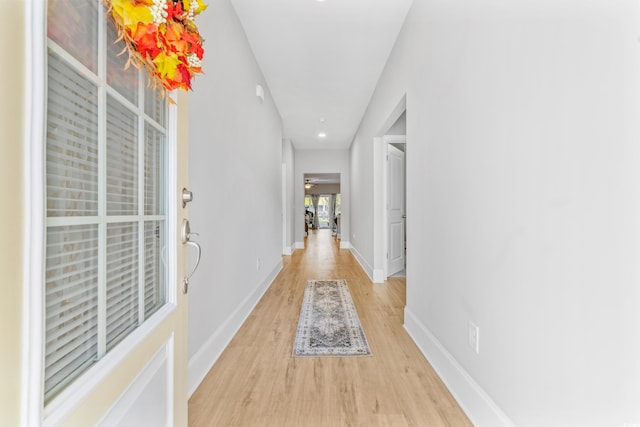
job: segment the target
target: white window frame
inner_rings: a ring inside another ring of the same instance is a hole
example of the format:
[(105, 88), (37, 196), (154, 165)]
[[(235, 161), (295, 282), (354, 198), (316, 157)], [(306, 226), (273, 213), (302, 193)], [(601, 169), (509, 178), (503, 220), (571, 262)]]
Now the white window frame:
[[(45, 178), (46, 128), (47, 34), (46, 30), (47, 10), (46, 1), (28, 1), (25, 6), (25, 34), (27, 51), (25, 55), (25, 77), (24, 170), (25, 196), (23, 202), (25, 221), (23, 280), (23, 316), (22, 341), (23, 357), (22, 372), (21, 425), (30, 427), (56, 425), (60, 422), (94, 389), (156, 328), (177, 309), (177, 204), (172, 196), (177, 186), (177, 106), (170, 103), (167, 113), (165, 142), (167, 161), (165, 194), (167, 231), (166, 242), (167, 279), (166, 286), (166, 303), (97, 362), (44, 406), (43, 386), (44, 376), (44, 287), (46, 220), (46, 182)], [(138, 131), (144, 135), (144, 127)], [(104, 37), (104, 30), (99, 37)]]

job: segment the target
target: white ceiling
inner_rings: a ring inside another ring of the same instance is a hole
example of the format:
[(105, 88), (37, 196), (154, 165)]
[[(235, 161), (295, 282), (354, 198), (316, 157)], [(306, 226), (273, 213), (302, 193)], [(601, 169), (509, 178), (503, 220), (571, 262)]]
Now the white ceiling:
[(340, 173), (304, 173), (304, 180), (314, 184), (340, 184)]
[[(296, 149), (344, 149), (349, 147), (410, 6), (413, 0), (231, 0), (241, 22), (283, 120), (284, 137), (292, 140)], [(321, 126), (328, 136), (323, 139), (317, 137)], [(319, 124), (321, 117), (325, 119), (324, 125)]]

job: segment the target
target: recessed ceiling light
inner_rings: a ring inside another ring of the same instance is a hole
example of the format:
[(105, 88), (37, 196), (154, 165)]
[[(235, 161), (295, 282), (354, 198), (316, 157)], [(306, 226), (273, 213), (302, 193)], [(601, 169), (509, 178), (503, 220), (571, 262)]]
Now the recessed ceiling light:
[(327, 136), (325, 124), (325, 118), (323, 117), (322, 116), (319, 120), (320, 123), (319, 124), (317, 128), (317, 134), (318, 138), (324, 138)]

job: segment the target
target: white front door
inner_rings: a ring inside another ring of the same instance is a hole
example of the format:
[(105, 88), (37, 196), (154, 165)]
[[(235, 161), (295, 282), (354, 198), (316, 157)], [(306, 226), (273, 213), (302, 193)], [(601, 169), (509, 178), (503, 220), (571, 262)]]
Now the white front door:
[(405, 171), (404, 152), (391, 145), (387, 145), (388, 149), (387, 174), (387, 222), (388, 238), (387, 243), (388, 259), (387, 276), (390, 276), (404, 269), (405, 263)]
[(114, 44), (117, 35), (100, 0), (50, 1), (47, 10), (37, 1), (32, 9), (35, 58), (45, 58), (43, 69), (33, 67), (34, 109), (32, 124), (35, 130), (31, 145), (32, 205), (43, 209), (32, 212), (30, 263), (32, 267), (29, 293), (31, 302), (29, 403), (28, 425), (114, 425), (121, 426), (166, 425), (187, 426), (187, 297), (182, 285), (187, 263), (186, 246), (181, 242), (179, 229), (188, 212), (181, 199), (183, 188), (187, 186), (187, 95), (172, 94), (175, 104), (171, 105), (148, 85), (144, 73), (134, 68), (124, 69), (127, 56), (117, 56), (123, 46)]

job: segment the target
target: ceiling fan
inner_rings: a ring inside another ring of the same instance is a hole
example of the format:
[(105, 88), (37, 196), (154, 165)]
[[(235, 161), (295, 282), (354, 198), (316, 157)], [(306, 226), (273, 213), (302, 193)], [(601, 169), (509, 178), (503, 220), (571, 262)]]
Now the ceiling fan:
[(309, 180), (311, 179), (306, 179), (305, 182), (305, 186), (304, 184), (305, 189), (309, 189), (316, 185)]

